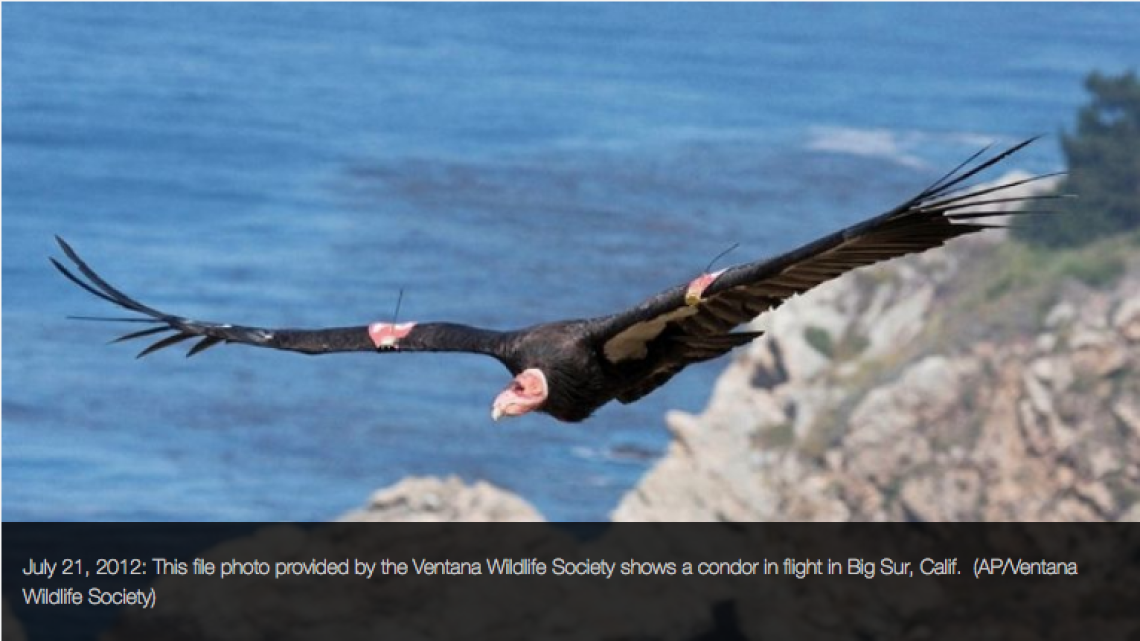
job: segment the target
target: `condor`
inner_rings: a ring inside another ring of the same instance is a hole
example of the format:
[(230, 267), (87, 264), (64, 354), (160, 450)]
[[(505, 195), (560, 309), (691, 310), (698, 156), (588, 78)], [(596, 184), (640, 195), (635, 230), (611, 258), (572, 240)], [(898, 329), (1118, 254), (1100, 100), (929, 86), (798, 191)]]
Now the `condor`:
[(140, 315), (129, 318), (96, 319), (143, 322), (154, 326), (121, 336), (118, 341), (168, 334), (139, 353), (139, 357), (192, 338), (201, 339), (187, 352), (189, 357), (218, 344), (233, 343), (312, 354), (358, 351), (393, 352), (468, 352), (490, 356), (502, 363), (514, 378), (492, 403), (491, 416), (496, 420), (540, 411), (566, 422), (581, 421), (612, 400), (631, 404), (657, 389), (690, 364), (714, 359), (761, 336), (761, 331), (734, 331), (793, 296), (859, 267), (941, 246), (951, 239), (997, 226), (984, 219), (1010, 214), (1005, 207), (1059, 195), (1011, 196), (1007, 190), (1047, 176), (1018, 180), (987, 187), (968, 186), (966, 182), (1032, 142), (1032, 138), (985, 159), (983, 149), (917, 195), (889, 211), (778, 256), (700, 276), (659, 293), (626, 310), (603, 317), (557, 321), (516, 330), (499, 331), (445, 322), (387, 323), (320, 329), (274, 329), (195, 320), (153, 309), (122, 293), (92, 270), (63, 239), (56, 238), (78, 275), (52, 257), (51, 261), (62, 274), (95, 297)]

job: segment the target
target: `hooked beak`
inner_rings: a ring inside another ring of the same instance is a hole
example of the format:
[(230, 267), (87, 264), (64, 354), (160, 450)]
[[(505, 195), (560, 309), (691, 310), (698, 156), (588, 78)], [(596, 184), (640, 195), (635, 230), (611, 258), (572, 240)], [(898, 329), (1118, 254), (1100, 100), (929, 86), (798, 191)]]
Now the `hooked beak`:
[(526, 414), (539, 408), (546, 401), (548, 394), (548, 388), (545, 376), (538, 368), (531, 368), (520, 373), (512, 380), (511, 384), (496, 397), (492, 405), (491, 417), (496, 422), (505, 417), (514, 417)]

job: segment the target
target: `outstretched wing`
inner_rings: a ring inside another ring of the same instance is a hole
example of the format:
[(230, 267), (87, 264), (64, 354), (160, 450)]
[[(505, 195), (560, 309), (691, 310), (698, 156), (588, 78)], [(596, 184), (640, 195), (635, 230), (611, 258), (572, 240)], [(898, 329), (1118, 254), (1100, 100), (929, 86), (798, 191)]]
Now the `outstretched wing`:
[(1050, 176), (1039, 176), (984, 188), (963, 186), (965, 182), (1036, 140), (1031, 138), (985, 160), (977, 161), (987, 149), (978, 152), (915, 197), (888, 212), (771, 259), (735, 266), (717, 274), (706, 274), (691, 283), (669, 289), (624, 312), (597, 320), (591, 331), (605, 359), (633, 376), (628, 390), (617, 398), (630, 403), (664, 383), (688, 364), (717, 356), (758, 336), (755, 332), (731, 333), (734, 328), (781, 304), (784, 300), (859, 267), (940, 246), (955, 237), (999, 226), (976, 221), (1016, 213), (1039, 213), (1005, 208), (1028, 201), (1062, 197), (1057, 195), (1007, 196), (1009, 189)]
[(186, 352), (189, 357), (221, 343), (235, 343), (312, 354), (359, 351), (466, 351), (480, 353), (492, 353), (485, 348), (490, 332), (451, 323), (408, 323), (397, 325), (379, 323), (363, 326), (316, 329), (271, 329), (195, 320), (166, 313), (140, 303), (111, 285), (90, 268), (65, 241), (57, 236), (56, 240), (79, 274), (74, 273), (54, 258), (50, 259), (53, 265), (72, 282), (97, 297), (139, 315), (130, 317), (72, 317), (77, 319), (140, 323), (150, 327), (123, 335), (112, 342), (151, 337), (160, 339), (138, 353), (138, 358), (189, 339), (200, 339)]

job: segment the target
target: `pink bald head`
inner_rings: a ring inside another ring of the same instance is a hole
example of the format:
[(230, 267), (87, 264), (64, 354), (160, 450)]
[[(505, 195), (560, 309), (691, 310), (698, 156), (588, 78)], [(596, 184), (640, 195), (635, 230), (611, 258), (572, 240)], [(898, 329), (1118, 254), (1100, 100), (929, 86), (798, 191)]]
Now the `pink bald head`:
[(539, 408), (548, 398), (548, 388), (545, 375), (540, 369), (532, 368), (522, 372), (514, 378), (509, 386), (497, 396), (493, 404), (492, 413), (493, 420), (498, 421), (502, 416), (513, 417), (523, 415)]

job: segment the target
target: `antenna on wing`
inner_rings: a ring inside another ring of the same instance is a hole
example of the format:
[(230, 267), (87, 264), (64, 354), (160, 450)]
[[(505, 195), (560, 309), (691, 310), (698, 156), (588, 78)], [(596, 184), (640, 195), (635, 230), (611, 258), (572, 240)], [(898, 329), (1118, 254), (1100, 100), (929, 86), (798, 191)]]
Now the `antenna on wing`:
[(397, 322), (404, 294), (404, 288), (401, 287), (399, 290), (398, 297), (394, 313), (393, 312), (392, 323), (394, 326)]
[(738, 242), (729, 247), (720, 253), (712, 259), (703, 271), (703, 273), (708, 273), (716, 262), (736, 249), (740, 246), (740, 243)]

